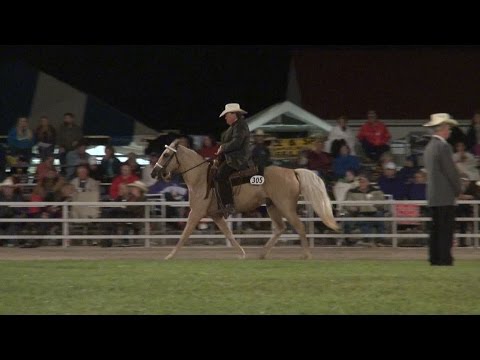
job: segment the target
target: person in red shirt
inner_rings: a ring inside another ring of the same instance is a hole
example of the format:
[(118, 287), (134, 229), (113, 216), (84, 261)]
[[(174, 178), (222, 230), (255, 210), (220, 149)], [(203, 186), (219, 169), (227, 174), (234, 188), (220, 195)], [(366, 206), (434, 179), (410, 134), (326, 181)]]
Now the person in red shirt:
[(201, 149), (197, 152), (205, 159), (212, 159), (216, 158), (216, 153), (219, 147), (214, 138), (212, 135), (208, 135), (204, 137), (203, 141), (203, 145)]
[(114, 200), (118, 197), (119, 193), (119, 188), (120, 184), (129, 184), (134, 182), (135, 181), (140, 180), (138, 176), (134, 174), (132, 174), (132, 171), (131, 166), (124, 162), (121, 166), (121, 174), (114, 178), (110, 187), (110, 189), (109, 194), (111, 199)]
[(317, 139), (314, 144), (314, 149), (306, 151), (306, 157), (307, 161), (306, 168), (310, 170), (317, 171), (318, 175), (322, 177), (327, 180), (331, 180), (333, 176), (332, 167), (333, 160), (332, 156), (328, 153), (324, 151), (325, 143), (324, 139)]
[(357, 136), (362, 145), (364, 151), (367, 156), (377, 162), (382, 154), (390, 149), (388, 143), (391, 137), (390, 133), (384, 123), (377, 119), (377, 115), (375, 111), (371, 110), (367, 112), (367, 122), (362, 125)]

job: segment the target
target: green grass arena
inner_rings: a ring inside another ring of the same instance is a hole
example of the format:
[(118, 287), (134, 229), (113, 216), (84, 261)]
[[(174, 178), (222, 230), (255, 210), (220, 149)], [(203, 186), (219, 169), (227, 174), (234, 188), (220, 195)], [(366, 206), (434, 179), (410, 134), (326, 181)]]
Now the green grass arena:
[(106, 249), (73, 247), (68, 249), (0, 249), (0, 314), (238, 314), (242, 315), (275, 314), (480, 314), (480, 250), (472, 248), (455, 251), (455, 267), (431, 267), (426, 260), (427, 249), (353, 249), (313, 248), (314, 259), (309, 261), (297, 260), (301, 253), (300, 247), (274, 248), (271, 260), (257, 260), (260, 249), (246, 248), (247, 260), (236, 260), (233, 249), (219, 248), (187, 248), (179, 253), (178, 259), (168, 261), (160, 260), (171, 250), (166, 248), (136, 249)]

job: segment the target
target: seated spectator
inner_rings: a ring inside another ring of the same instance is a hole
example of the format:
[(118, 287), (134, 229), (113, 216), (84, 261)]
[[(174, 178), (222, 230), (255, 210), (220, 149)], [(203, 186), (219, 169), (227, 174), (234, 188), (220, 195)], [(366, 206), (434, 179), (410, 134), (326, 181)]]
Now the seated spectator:
[(268, 166), (272, 165), (270, 158), (271, 155), (268, 147), (265, 143), (266, 134), (260, 129), (255, 132), (254, 139), (254, 144), (252, 150), (252, 159), (254, 163), (259, 169), (263, 169)]
[(458, 126), (454, 126), (452, 127), (451, 128), (451, 133), (447, 141), (451, 146), (453, 151), (455, 151), (456, 144), (460, 142), (464, 144), (468, 143), (467, 142), (467, 137), (460, 127)]
[(11, 153), (15, 157), (22, 156), (27, 163), (30, 163), (32, 155), (32, 148), (34, 145), (34, 135), (28, 124), (28, 119), (25, 117), (18, 118), (16, 126), (9, 131), (7, 140)]
[(204, 159), (215, 159), (217, 155), (215, 155), (218, 150), (219, 146), (216, 141), (213, 135), (208, 135), (203, 138), (203, 144), (201, 148), (198, 152)]
[(59, 126), (57, 134), (57, 143), (59, 147), (59, 158), (61, 165), (62, 169), (62, 175), (64, 175), (66, 170), (66, 156), (68, 152), (72, 151), (77, 148), (78, 143), (82, 141), (83, 135), (82, 129), (75, 122), (75, 118), (74, 114), (70, 113), (65, 113), (63, 119), (63, 124)]
[(45, 191), (45, 201), (55, 201), (56, 198), (58, 198), (62, 188), (66, 182), (64, 178), (54, 169), (49, 169), (46, 174), (39, 183), (43, 187)]
[(377, 119), (377, 115), (375, 111), (371, 110), (367, 114), (368, 121), (362, 125), (357, 136), (363, 147), (365, 154), (371, 159), (377, 162), (382, 154), (390, 149), (388, 143), (391, 137), (388, 129), (383, 122)]
[(142, 176), (141, 175), (141, 171), (140, 166), (137, 162), (137, 157), (135, 153), (131, 152), (127, 155), (127, 161), (126, 159), (125, 164), (127, 164), (130, 166), (132, 174), (136, 175), (138, 177)]
[[(21, 194), (16, 190), (17, 186), (12, 178), (8, 176), (0, 185), (0, 203), (5, 202), (23, 202), (24, 200)], [(2, 241), (3, 245), (14, 246), (18, 245), (18, 241), (15, 237), (22, 225), (21, 223), (12, 223), (0, 222), (0, 235), (12, 235), (10, 239)], [(18, 207), (13, 207), (5, 205), (0, 205), (0, 218), (4, 219), (9, 218), (21, 218), (26, 217), (26, 209)]]
[(477, 161), (474, 156), (465, 149), (465, 144), (462, 142), (458, 142), (455, 146), (456, 151), (453, 155), (453, 160), (457, 167), (460, 173), (467, 177), (472, 181), (476, 181), (480, 180), (480, 174), (477, 168)]
[(76, 171), (77, 175), (71, 182), (77, 192), (95, 192), (100, 194), (100, 189), (99, 182), (90, 177), (88, 167), (85, 165), (78, 166)]
[(86, 152), (86, 143), (80, 140), (77, 144), (76, 149), (68, 152), (66, 158), (66, 176), (67, 180), (72, 180), (75, 175), (76, 167), (80, 165), (87, 165), (88, 167), (89, 160), (91, 156)]
[(404, 183), (402, 178), (398, 177), (396, 174), (396, 165), (392, 162), (390, 162), (385, 165), (383, 175), (379, 177), (378, 183), (379, 187), (384, 194), (392, 195), (394, 200), (401, 200), (406, 199), (407, 195), (407, 187)]
[(29, 181), (29, 172), (28, 170), (30, 165), (24, 157), (24, 155), (20, 155), (16, 160), (15, 164), (11, 165), (10, 172), (10, 176), (14, 178), (15, 183), (27, 184)]
[(328, 139), (325, 146), (325, 151), (329, 152), (334, 158), (338, 155), (341, 145), (346, 144), (350, 149), (350, 155), (356, 155), (355, 150), (356, 138), (352, 129), (347, 125), (348, 121), (347, 116), (340, 116), (337, 120), (337, 125), (332, 128), (329, 134)]
[(88, 164), (89, 176), (100, 183), (102, 182), (104, 175), (102, 169), (98, 164), (97, 160), (95, 156), (91, 156), (89, 159)]
[[(380, 190), (370, 185), (369, 175), (363, 173), (358, 176), (359, 187), (348, 190), (345, 201), (375, 201), (384, 200), (384, 193)], [(372, 204), (370, 205), (361, 205), (357, 206), (353, 205), (345, 205), (347, 216), (354, 217), (385, 217), (385, 210), (384, 205), (378, 204)], [(385, 233), (385, 225), (383, 221), (374, 222), (360, 221), (358, 222), (344, 222), (344, 232), (347, 234), (351, 233), (354, 227), (359, 227), (362, 234), (371, 234), (374, 227), (377, 227), (377, 233)], [(380, 243), (374, 237), (371, 242), (374, 244)]]
[(339, 150), (339, 155), (334, 159), (333, 164), (333, 170), (336, 178), (341, 178), (345, 177), (347, 170), (352, 170), (358, 172), (360, 168), (360, 162), (358, 157), (350, 154), (350, 148), (346, 145), (342, 145)]
[[(355, 172), (351, 170), (347, 170), (344, 177), (340, 178), (334, 185), (332, 190), (336, 201), (344, 201), (349, 190), (356, 188), (359, 184), (358, 179), (355, 174)], [(337, 207), (337, 212), (342, 215), (342, 206), (340, 203)]]
[(415, 173), (415, 174), (413, 183), (408, 186), (408, 191), (407, 198), (410, 200), (426, 200), (426, 193), (427, 175), (425, 171), (424, 170), (420, 170)]
[(305, 155), (307, 162), (306, 167), (310, 170), (316, 171), (318, 175), (329, 181), (333, 179), (332, 162), (332, 158), (330, 154), (324, 151), (324, 140), (318, 138), (313, 145), (313, 149), (307, 151)]
[(49, 119), (45, 116), (40, 117), (40, 123), (35, 132), (35, 139), (37, 143), (39, 155), (42, 161), (48, 156), (53, 156), (56, 142), (56, 131), (54, 127), (49, 124)]
[(406, 158), (403, 168), (402, 168), (398, 171), (397, 176), (402, 179), (403, 183), (409, 185), (407, 184), (412, 184), (414, 181), (415, 175), (419, 170), (419, 168), (417, 164), (416, 157), (415, 155), (411, 155)]
[(148, 188), (149, 186), (149, 193), (151, 193), (150, 188), (158, 182), (158, 180), (154, 178), (151, 177), (151, 173), (153, 170), (160, 156), (158, 153), (153, 152), (149, 154), (149, 164), (145, 166), (142, 170), (142, 181)]
[(54, 155), (46, 155), (43, 161), (37, 166), (35, 178), (36, 178), (36, 182), (39, 183), (43, 181), (49, 171), (53, 171), (57, 174), (57, 171), (54, 165)]
[(113, 179), (112, 184), (110, 187), (109, 196), (110, 194), (110, 199), (114, 200), (118, 197), (119, 193), (119, 185), (123, 183), (126, 184), (132, 183), (135, 181), (139, 180), (139, 177), (134, 174), (132, 174), (131, 166), (125, 163), (121, 165), (121, 174)]
[(103, 182), (107, 183), (111, 183), (116, 176), (120, 175), (120, 169), (121, 163), (115, 155), (115, 150), (113, 146), (107, 145), (105, 148), (105, 155), (102, 160), (100, 167), (102, 171), (104, 177)]
[[(480, 200), (480, 186), (478, 186), (476, 181), (471, 181), (469, 178), (465, 176), (461, 178), (461, 193), (458, 198), (460, 200)], [(468, 204), (458, 204), (455, 208), (455, 217), (473, 217), (473, 209), (472, 205)], [(460, 234), (466, 234), (468, 227), (471, 223), (463, 221), (458, 221), (457, 224)], [(458, 240), (458, 246), (463, 247), (467, 246), (466, 242), (466, 238), (460, 237)]]
[(466, 136), (466, 144), (467, 150), (475, 156), (480, 156), (480, 110), (474, 113), (471, 123)]

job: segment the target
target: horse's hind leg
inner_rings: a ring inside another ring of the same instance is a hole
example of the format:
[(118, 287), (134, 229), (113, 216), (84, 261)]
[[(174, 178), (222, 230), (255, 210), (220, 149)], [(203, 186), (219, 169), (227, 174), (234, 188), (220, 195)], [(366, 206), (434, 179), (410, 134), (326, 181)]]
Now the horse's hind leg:
[(233, 234), (229, 228), (223, 216), (214, 216), (212, 218), (222, 232), (231, 243), (232, 243), (235, 248), (239, 253), (240, 260), (241, 259), (245, 259), (246, 254), (244, 250), (236, 240)]
[(177, 244), (173, 250), (165, 257), (165, 260), (169, 260), (169, 259), (173, 258), (178, 251), (184, 244), (191, 234), (203, 216), (201, 216), (194, 214), (191, 210), (189, 215), (187, 223)]
[(272, 220), (274, 227), (274, 232), (271, 238), (266, 243), (260, 256), (260, 259), (265, 259), (273, 247), (276, 243), (283, 232), (285, 231), (286, 227), (285, 223), (283, 221), (282, 216), (278, 209), (273, 205), (269, 205), (267, 209), (269, 215)]
[(284, 215), (289, 223), (294, 227), (300, 237), (301, 243), (302, 248), (304, 253), (303, 259), (311, 259), (312, 257), (308, 242), (306, 235), (305, 228), (304, 224), (301, 221), (296, 212), (296, 208), (292, 208), (294, 209), (289, 209), (289, 211), (284, 211)]

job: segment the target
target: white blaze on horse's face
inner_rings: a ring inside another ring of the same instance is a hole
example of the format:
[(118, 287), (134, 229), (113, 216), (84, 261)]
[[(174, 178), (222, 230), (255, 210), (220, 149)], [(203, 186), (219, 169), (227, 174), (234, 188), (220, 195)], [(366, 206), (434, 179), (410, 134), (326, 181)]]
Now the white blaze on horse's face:
[(172, 143), (171, 146), (165, 145), (165, 150), (162, 154), (157, 163), (157, 165), (161, 167), (160, 175), (164, 181), (170, 181), (173, 173), (178, 169), (179, 164), (176, 158), (176, 154), (177, 150), (172, 146), (176, 145)]

